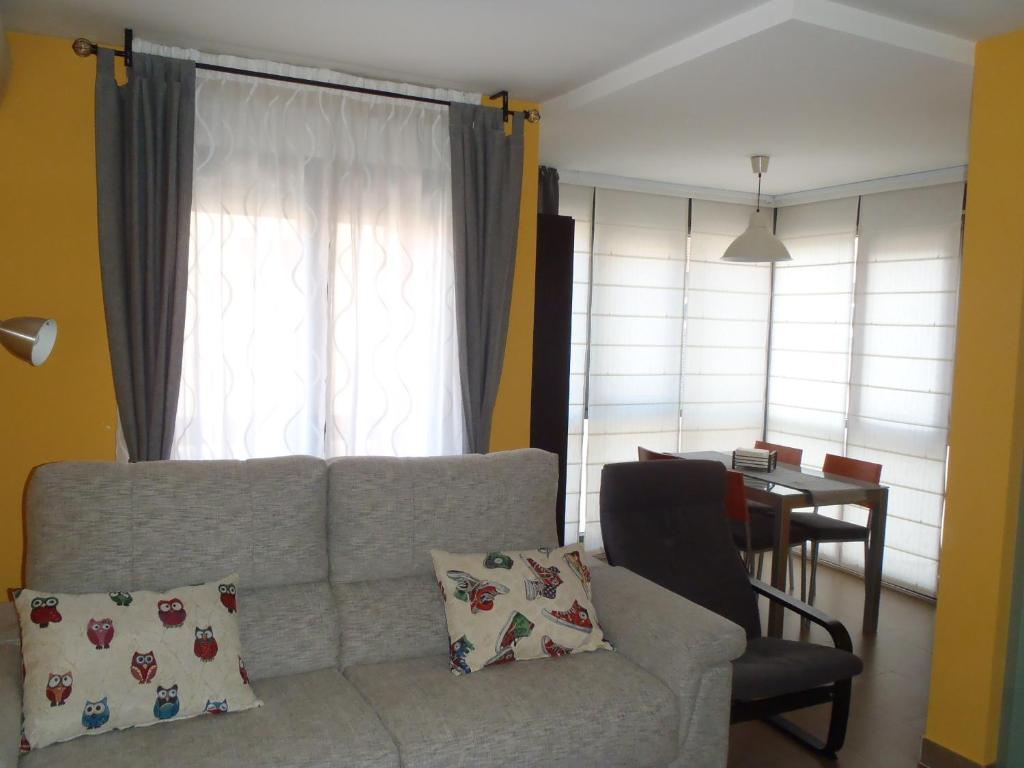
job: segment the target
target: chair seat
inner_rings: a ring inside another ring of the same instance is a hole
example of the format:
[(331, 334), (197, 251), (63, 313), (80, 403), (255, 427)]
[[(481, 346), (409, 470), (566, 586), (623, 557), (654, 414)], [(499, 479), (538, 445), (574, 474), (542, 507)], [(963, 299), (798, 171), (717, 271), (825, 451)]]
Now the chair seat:
[(863, 668), (861, 660), (852, 653), (813, 643), (761, 637), (749, 640), (744, 654), (733, 662), (733, 678), (732, 699), (740, 701), (752, 701), (815, 688), (859, 675)]
[(828, 516), (814, 513), (792, 513), (791, 518), (793, 526), (798, 525), (806, 534), (807, 541), (831, 542), (867, 541), (869, 534), (867, 527), (845, 521), (832, 518)]
[[(750, 525), (751, 550), (759, 552), (774, 549), (774, 518), (768, 515), (758, 514), (750, 514)], [(729, 520), (734, 542), (739, 549), (746, 550), (746, 528), (743, 522), (736, 520)], [(798, 546), (805, 541), (805, 531), (799, 526), (791, 522), (790, 535), (790, 546)]]
[(504, 768), (508, 766), (544, 766), (548, 768), (618, 768), (667, 765), (677, 758), (680, 716), (678, 699), (663, 683), (618, 653), (602, 650), (552, 659), (518, 661), (462, 676), (452, 675), (446, 655), (349, 667), (344, 673), (373, 707), (399, 747), (403, 768)]

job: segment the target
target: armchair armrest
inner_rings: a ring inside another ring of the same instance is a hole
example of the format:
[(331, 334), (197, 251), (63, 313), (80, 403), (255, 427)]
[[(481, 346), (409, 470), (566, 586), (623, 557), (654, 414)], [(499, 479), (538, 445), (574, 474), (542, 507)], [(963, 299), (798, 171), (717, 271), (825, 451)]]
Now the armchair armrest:
[(20, 752), (22, 703), (21, 682), (21, 659), (20, 648), (17, 644), (0, 644), (0, 768), (16, 768)]
[(613, 567), (587, 557), (592, 573), (594, 603), (598, 619), (607, 637), (617, 650), (676, 690), (683, 667), (705, 668), (730, 662), (744, 653), (746, 642), (745, 633), (738, 625), (622, 567)]
[(752, 588), (758, 593), (794, 612), (806, 619), (824, 628), (829, 634), (836, 648), (844, 651), (852, 652), (852, 641), (846, 628), (840, 621), (818, 609), (791, 596), (751, 576), (750, 580)]

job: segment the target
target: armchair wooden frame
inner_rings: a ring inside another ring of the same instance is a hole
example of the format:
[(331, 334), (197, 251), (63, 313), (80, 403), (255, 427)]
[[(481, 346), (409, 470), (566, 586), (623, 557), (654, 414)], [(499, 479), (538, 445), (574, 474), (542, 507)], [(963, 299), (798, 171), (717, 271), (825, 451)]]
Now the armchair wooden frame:
[[(829, 759), (834, 759), (845, 741), (852, 689), (852, 679), (846, 678), (829, 685), (754, 701), (734, 701), (731, 710), (731, 723), (737, 723), (757, 719), (763, 720), (800, 743)], [(840, 621), (782, 591), (751, 577), (751, 587), (760, 595), (799, 615), (802, 621), (809, 621), (824, 628), (837, 649), (852, 652), (852, 642), (848, 631)], [(824, 741), (783, 717), (783, 713), (824, 703), (832, 703), (828, 733)]]

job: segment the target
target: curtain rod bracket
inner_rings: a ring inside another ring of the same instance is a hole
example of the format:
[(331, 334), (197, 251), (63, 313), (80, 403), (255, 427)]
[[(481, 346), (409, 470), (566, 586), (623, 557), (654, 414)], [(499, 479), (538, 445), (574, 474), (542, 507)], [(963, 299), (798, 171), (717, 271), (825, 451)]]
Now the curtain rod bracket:
[(133, 51), (133, 29), (129, 28), (124, 28), (124, 42), (123, 55), (125, 66), (128, 67), (132, 67)]
[(503, 121), (507, 122), (511, 114), (509, 107), (509, 91), (506, 89), (493, 94), (489, 98), (493, 100), (501, 96), (502, 103)]
[[(86, 38), (81, 37), (74, 40), (72, 44), (72, 49), (77, 56), (84, 58), (98, 53), (100, 46)], [(133, 31), (131, 28), (124, 28), (124, 46), (123, 50), (114, 50), (113, 55), (123, 57), (126, 66), (130, 67), (132, 63)]]
[[(503, 121), (507, 122), (512, 115), (516, 114), (516, 110), (511, 110), (509, 104), (510, 95), (508, 90), (502, 90), (488, 97), (493, 100), (500, 97), (502, 101), (501, 107), (503, 114)], [(541, 115), (538, 109), (534, 108), (533, 109), (523, 110), (522, 113), (526, 121), (530, 123), (538, 123), (541, 119)]]

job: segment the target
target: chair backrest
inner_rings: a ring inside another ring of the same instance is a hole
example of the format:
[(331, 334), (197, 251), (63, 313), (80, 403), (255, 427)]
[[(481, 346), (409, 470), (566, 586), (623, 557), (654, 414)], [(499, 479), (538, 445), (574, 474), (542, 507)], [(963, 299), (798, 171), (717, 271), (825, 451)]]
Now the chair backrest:
[(742, 473), (727, 469), (727, 481), (726, 486), (725, 509), (726, 514), (729, 519), (744, 523), (749, 519), (749, 513), (746, 501), (746, 487)]
[(879, 483), (882, 470), (881, 464), (830, 454), (826, 454), (823, 467), (823, 472), (872, 483)]
[[(882, 468), (881, 464), (830, 454), (826, 454), (823, 466), (823, 472), (876, 484), (880, 482)], [(859, 504), (859, 506), (871, 506), (867, 504)]]
[(755, 448), (769, 450), (773, 450), (777, 452), (777, 460), (783, 463), (798, 466), (802, 465), (802, 449), (759, 440), (755, 442)]
[(638, 445), (638, 459), (641, 461), (679, 460), (679, 457), (670, 454), (654, 451)]
[(632, 462), (606, 465), (602, 472), (600, 495), (600, 521), (606, 555), (610, 564), (624, 567), (744, 627), (748, 638), (760, 637), (760, 624), (755, 597), (732, 537), (725, 512), (727, 474), (725, 467), (718, 461), (687, 460), (683, 461)]

